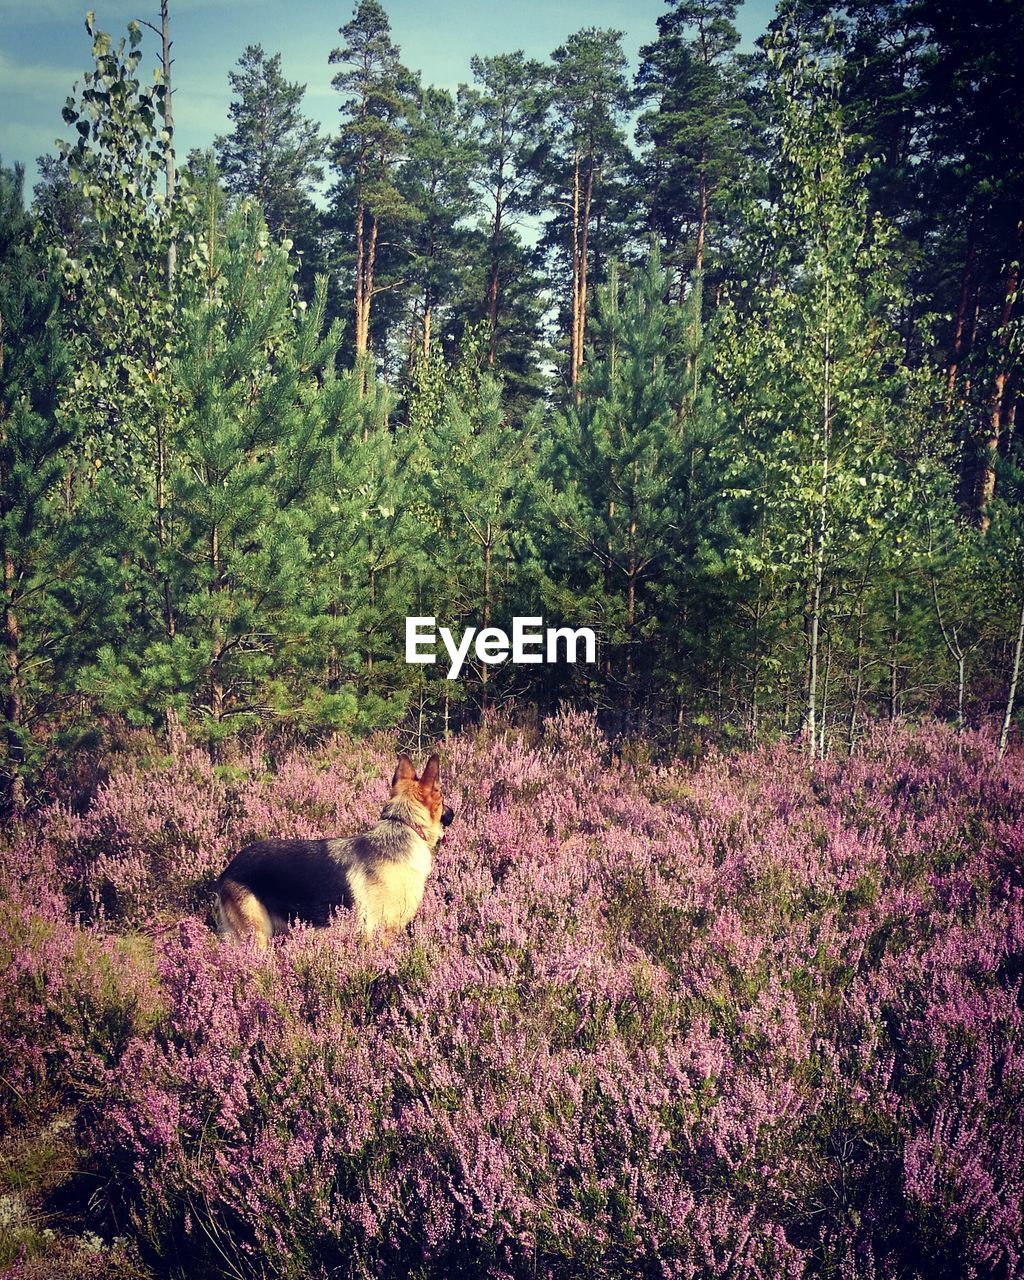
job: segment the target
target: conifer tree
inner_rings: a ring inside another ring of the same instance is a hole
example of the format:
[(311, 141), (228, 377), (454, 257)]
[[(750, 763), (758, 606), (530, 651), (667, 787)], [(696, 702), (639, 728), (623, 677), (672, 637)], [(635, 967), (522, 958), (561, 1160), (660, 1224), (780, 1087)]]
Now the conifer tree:
[(370, 345), (372, 308), (376, 295), (393, 283), (380, 280), (378, 259), (386, 239), (416, 220), (416, 210), (398, 189), (397, 174), (408, 148), (407, 115), (416, 80), (400, 61), (400, 51), (392, 38), (388, 16), (378, 0), (358, 0), (352, 19), (339, 31), (347, 43), (331, 52), (329, 61), (342, 67), (332, 80), (333, 87), (346, 97), (341, 105), (342, 123), (332, 162), (339, 179), (334, 190), (335, 215), (345, 241), (354, 246), (354, 353), (357, 361), (364, 369)]
[(578, 386), (583, 366), (589, 294), (595, 255), (603, 251), (606, 263), (610, 258), (609, 245), (602, 245), (594, 227), (600, 224), (606, 237), (610, 229), (605, 200), (615, 176), (628, 162), (622, 123), (630, 98), (620, 31), (586, 28), (574, 34), (552, 54), (553, 110), (557, 137), (547, 166), (549, 190), (557, 211), (547, 230), (563, 270), (567, 264), (569, 339), (568, 381), (579, 399)]
[(0, 165), (0, 545), (4, 642), (3, 701), (3, 754), (0, 758), (0, 806), (19, 816), (25, 803), (25, 769), (31, 721), (26, 694), (27, 651), (38, 655), (41, 637), (24, 615), (31, 608), (38, 627), (38, 593), (50, 586), (44, 564), (52, 533), (50, 506), (60, 483), (64, 451), (72, 432), (57, 414), (58, 396), (67, 365), (57, 322), (58, 289), (29, 247), (30, 222), (23, 209), (23, 170), (8, 171)]
[(413, 283), (410, 351), (417, 346), (428, 355), (438, 310), (447, 315), (465, 287), (466, 262), (471, 235), (469, 220), (477, 204), (471, 180), (478, 152), (470, 131), (468, 111), (446, 91), (428, 87), (420, 90), (410, 110), (409, 152), (400, 180), (401, 189), (419, 216), (410, 228), (408, 275)]
[(740, 38), (735, 26), (737, 0), (679, 0), (658, 21), (658, 40), (643, 47), (636, 85), (641, 98), (654, 106), (640, 117), (638, 137), (649, 148), (645, 161), (651, 227), (664, 243), (669, 264), (679, 263), (681, 280), (704, 271), (710, 231), (722, 218), (721, 199), (738, 174), (743, 145), (751, 124), (735, 50)]
[[(524, 614), (534, 593), (529, 586), (537, 551), (533, 540), (537, 509), (536, 445), (541, 421), (536, 410), (520, 426), (508, 421), (500, 384), (489, 374), (476, 375), (467, 364), (473, 353), (464, 350), (462, 365), (448, 383), (434, 413), (428, 412), (429, 396), (422, 396), (413, 421), (422, 424), (428, 463), (426, 493), (436, 520), (441, 576), (424, 594), (432, 606), (428, 612), (483, 629), (503, 624), (509, 630), (513, 614)], [(478, 680), (481, 708), (491, 704), (493, 678), (487, 662), (471, 663)], [(423, 388), (431, 371), (423, 370)]]
[(228, 192), (240, 197), (251, 197), (259, 203), (272, 237), (292, 240), (300, 259), (303, 280), (310, 285), (319, 259), (319, 216), (312, 198), (316, 185), (323, 177), (322, 159), (327, 144), (319, 135), (319, 126), (301, 113), (306, 86), (286, 80), (281, 71), (281, 54), (266, 55), (261, 45), (247, 45), (238, 62), (238, 70), (228, 73), (233, 96), (228, 112), (232, 131), (214, 139), (214, 150)]
[(393, 421), (394, 396), (384, 384), (371, 378), (366, 383), (358, 370), (339, 379), (327, 415), (330, 455), (326, 485), (313, 508), (314, 587), (321, 598), (324, 636), (328, 647), (325, 674), (326, 695), (312, 694), (322, 704), (321, 721), (330, 713), (333, 723), (360, 731), (397, 723), (405, 712), (411, 675), (404, 663), (404, 617), (410, 613), (425, 562), (424, 542), (432, 518), (420, 481), (425, 464), (419, 432)]
[(270, 238), (260, 212), (250, 202), (230, 213), (221, 230), (214, 214), (208, 220), (206, 292), (183, 312), (181, 342), (172, 366), (179, 406), (169, 479), (170, 569), (176, 608), (175, 635), (153, 637), (136, 662), (112, 645), (101, 653), (90, 686), (111, 705), (120, 701), (151, 715), (168, 706), (199, 717), (213, 749), (227, 735), (254, 721), (297, 718), (304, 696), (303, 677), (308, 676), (308, 648), (318, 624), (317, 604), (309, 591), (311, 519), (306, 508), (325, 482), (327, 414), (332, 403), (333, 363), (340, 335), (337, 325), (325, 333), (325, 280), (320, 279), (308, 310), (294, 302), (294, 263)]
[(488, 366), (494, 369), (500, 351), (511, 354), (522, 340), (524, 325), (505, 316), (512, 311), (527, 270), (517, 224), (536, 206), (543, 163), (549, 144), (546, 116), (550, 102), (550, 89), (542, 64), (519, 51), (487, 58), (475, 57), (470, 61), (476, 87), (464, 90), (463, 96), (475, 116), (481, 158), (476, 177), (487, 212), (485, 313), (489, 329)]
[[(0, 551), (5, 656), (0, 714), (0, 806), (17, 815), (22, 810), (33, 770), (60, 739), (53, 731), (52, 719), (76, 702), (78, 669), (92, 658), (101, 638), (119, 625), (123, 612), (123, 584), (109, 549), (120, 503), (94, 458), (77, 495), (70, 492), (78, 441), (76, 420), (63, 409), (62, 398), (69, 371), (68, 353), (60, 331), (60, 282), (41, 253), (22, 203), (23, 171), (0, 167)], [(75, 717), (66, 715), (64, 747), (74, 739)]]
[[(933, 274), (953, 281), (947, 308), (954, 320), (947, 367), (947, 401), (958, 409), (964, 428), (963, 498), (965, 507), (982, 530), (987, 528), (1000, 459), (1005, 454), (1020, 392), (1020, 347), (1012, 338), (1022, 319), (1020, 266), (1024, 251), (1024, 167), (1019, 140), (1024, 124), (1024, 27), (1014, 5), (992, 0), (967, 7), (945, 0), (922, 6), (929, 26), (929, 47), (923, 60), (921, 96), (930, 134), (927, 145), (925, 203), (944, 212), (943, 222), (953, 233), (931, 236), (928, 251), (940, 254)], [(959, 261), (946, 259), (951, 244)]]
[(52, 155), (41, 155), (36, 158), (39, 180), (33, 189), (32, 209), (45, 243), (63, 248), (71, 258), (79, 257), (96, 237), (88, 200), (83, 196), (80, 186), (71, 182), (63, 157)]
[(553, 512), (559, 528), (574, 542), (588, 567), (581, 576), (606, 643), (604, 673), (612, 700), (617, 702), (613, 689), (620, 690), (628, 724), (637, 705), (641, 670), (652, 662), (649, 643), (654, 634), (649, 591), (653, 578), (668, 571), (677, 553), (684, 454), (677, 420), (682, 391), (678, 384), (678, 313), (666, 303), (667, 280), (654, 253), (634, 283), (624, 289), (615, 268), (607, 285), (599, 288), (597, 323), (601, 352), (582, 383), (579, 407), (572, 406), (555, 420), (552, 464), (557, 493)]

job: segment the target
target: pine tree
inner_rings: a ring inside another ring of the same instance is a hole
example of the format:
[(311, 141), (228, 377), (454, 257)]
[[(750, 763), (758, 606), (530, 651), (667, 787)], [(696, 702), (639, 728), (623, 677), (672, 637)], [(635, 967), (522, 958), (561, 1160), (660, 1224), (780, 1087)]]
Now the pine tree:
[(629, 163), (621, 121), (630, 102), (620, 31), (588, 28), (574, 34), (552, 54), (553, 108), (557, 134), (547, 166), (549, 191), (558, 211), (546, 230), (558, 261), (568, 264), (569, 363), (568, 383), (577, 393), (584, 360), (589, 291), (592, 283), (591, 267), (598, 253), (610, 261), (610, 244), (601, 242), (611, 231), (607, 198), (615, 178)]
[(216, 138), (213, 146), (228, 191), (238, 197), (251, 197), (259, 203), (272, 237), (291, 240), (302, 262), (302, 281), (310, 285), (320, 260), (319, 216), (313, 201), (314, 190), (323, 177), (322, 159), (327, 145), (319, 133), (319, 125), (302, 114), (305, 85), (287, 81), (281, 73), (281, 54), (266, 55), (261, 45), (248, 45), (238, 61), (238, 70), (228, 73), (233, 96), (228, 113), (233, 126), (230, 133)]
[(410, 111), (409, 155), (398, 184), (406, 198), (419, 215), (408, 236), (409, 255), (408, 276), (413, 280), (409, 354), (418, 346), (424, 354), (429, 353), (436, 318), (450, 315), (453, 305), (465, 289), (464, 277), (471, 234), (469, 222), (477, 204), (471, 180), (478, 153), (471, 135), (467, 110), (446, 91), (429, 88), (421, 89)]
[(42, 237), (47, 244), (60, 246), (73, 260), (86, 252), (94, 242), (95, 232), (88, 200), (83, 196), (80, 186), (71, 182), (66, 165), (61, 157), (52, 155), (40, 155), (36, 161), (40, 181), (33, 187), (33, 213), (40, 226)]
[(341, 726), (361, 732), (398, 723), (406, 710), (412, 676), (404, 661), (404, 617), (411, 612), (421, 578), (430, 576), (423, 543), (432, 518), (422, 487), (424, 460), (419, 432), (393, 422), (394, 396), (383, 384), (370, 378), (365, 384), (359, 370), (338, 380), (335, 406), (328, 415), (330, 454), (326, 486), (314, 509), (314, 588), (324, 603), (322, 613), (328, 649), (322, 703)]
[[(0, 545), (5, 659), (3, 677), (3, 754), (0, 758), (0, 805), (18, 816), (25, 804), (25, 774), (32, 720), (28, 670), (39, 662), (43, 645), (54, 637), (40, 631), (46, 610), (39, 595), (53, 595), (54, 503), (64, 471), (64, 453), (73, 436), (69, 424), (57, 411), (67, 363), (58, 324), (58, 287), (30, 246), (31, 223), (23, 209), (23, 170), (8, 171), (0, 165)], [(59, 617), (58, 626), (70, 627), (70, 618)]]
[(681, 280), (705, 270), (705, 259), (723, 216), (722, 203), (738, 174), (745, 138), (752, 126), (741, 73), (735, 50), (740, 38), (735, 26), (737, 0), (677, 0), (670, 13), (658, 18), (659, 39), (643, 48), (636, 86), (642, 99), (655, 103), (639, 120), (638, 137), (648, 148), (645, 163), (651, 227), (664, 244), (669, 264), (679, 264)]
[(250, 203), (230, 213), (220, 232), (215, 215), (209, 218), (207, 289), (182, 315), (181, 344), (172, 366), (180, 409), (172, 442), (169, 481), (169, 567), (177, 614), (174, 636), (154, 636), (138, 657), (111, 646), (100, 654), (89, 687), (113, 709), (154, 716), (168, 706), (198, 717), (214, 750), (224, 737), (253, 722), (296, 719), (305, 697), (311, 639), (319, 625), (318, 602), (309, 592), (311, 517), (307, 509), (327, 481), (327, 420), (333, 404), (333, 362), (340, 336), (338, 326), (324, 332), (326, 281), (321, 277), (308, 310), (293, 301), (294, 266), (284, 249), (272, 243), (259, 211)]
[[(427, 458), (426, 493), (437, 527), (435, 547), (437, 580), (423, 590), (429, 614), (483, 629), (503, 624), (510, 629), (512, 616), (528, 610), (532, 569), (536, 554), (533, 536), (537, 515), (536, 446), (541, 419), (536, 410), (520, 426), (510, 422), (502, 398), (502, 388), (492, 375), (476, 373), (475, 352), (464, 350), (459, 367), (453, 371), (438, 363), (420, 370), (421, 395), (414, 407), (413, 424), (422, 431)], [(488, 663), (475, 663), (481, 709), (493, 704), (493, 678)]]
[[(995, 490), (998, 467), (1020, 396), (1020, 358), (1010, 338), (1021, 317), (1020, 264), (1024, 251), (1024, 167), (1019, 140), (1024, 123), (1022, 100), (1024, 34), (1016, 7), (1001, 0), (988, 0), (968, 8), (943, 0), (924, 6), (929, 28), (929, 46), (923, 58), (921, 95), (928, 126), (925, 203), (942, 211), (946, 233), (929, 237), (928, 254), (938, 258), (931, 272), (940, 279), (952, 279), (953, 289), (945, 308), (954, 316), (947, 366), (947, 400), (964, 422), (963, 500), (973, 519), (984, 529)], [(960, 260), (948, 263), (951, 245)]]
[(526, 272), (522, 243), (516, 231), (517, 224), (534, 208), (539, 196), (540, 172), (549, 143), (546, 118), (551, 96), (542, 64), (517, 52), (485, 58), (474, 56), (471, 63), (476, 88), (464, 90), (463, 96), (475, 115), (481, 158), (476, 178), (488, 212), (487, 229), (485, 310), (489, 333), (488, 364), (493, 370), (500, 354), (514, 344), (522, 328), (505, 315), (512, 310), (519, 283)]
[(385, 239), (417, 219), (417, 211), (399, 191), (396, 176), (408, 149), (407, 116), (416, 81), (400, 61), (400, 51), (392, 38), (388, 17), (378, 0), (358, 0), (352, 20), (339, 30), (347, 44), (331, 51), (329, 63), (343, 66), (331, 81), (335, 89), (346, 96), (341, 107), (342, 123), (332, 162), (339, 179), (334, 190), (335, 218), (347, 243), (350, 237), (354, 248), (354, 351), (356, 360), (364, 369), (369, 348), (374, 299), (390, 282), (381, 282), (378, 261)]
[(684, 450), (679, 429), (679, 410), (683, 394), (678, 382), (678, 312), (666, 302), (667, 279), (655, 254), (635, 282), (623, 289), (616, 269), (598, 292), (597, 327), (601, 353), (582, 382), (580, 402), (555, 419), (552, 470), (557, 496), (553, 511), (558, 527), (582, 554), (585, 568), (578, 579), (605, 641), (604, 672), (607, 697), (615, 704), (620, 690), (628, 729), (639, 701), (641, 675), (656, 665), (651, 642), (656, 636), (650, 591), (654, 581), (668, 570), (678, 552), (679, 512), (682, 499)]

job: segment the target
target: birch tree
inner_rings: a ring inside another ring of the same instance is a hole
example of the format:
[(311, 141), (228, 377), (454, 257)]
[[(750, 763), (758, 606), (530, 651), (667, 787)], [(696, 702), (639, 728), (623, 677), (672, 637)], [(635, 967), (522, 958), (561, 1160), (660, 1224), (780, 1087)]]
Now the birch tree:
[(920, 390), (902, 364), (899, 324), (902, 292), (892, 230), (868, 209), (864, 163), (854, 160), (838, 103), (839, 67), (813, 58), (793, 24), (786, 24), (766, 45), (775, 118), (772, 161), (775, 183), (770, 204), (750, 207), (749, 279), (733, 291), (723, 311), (717, 371), (735, 417), (736, 437), (728, 446), (736, 496), (749, 504), (750, 528), (762, 531), (733, 550), (743, 571), (790, 584), (801, 604), (804, 657), (802, 732), (811, 757), (822, 751), (821, 717), (823, 640), (835, 623), (828, 608), (831, 589), (879, 540), (896, 538), (913, 500), (913, 468), (926, 465), (912, 430)]

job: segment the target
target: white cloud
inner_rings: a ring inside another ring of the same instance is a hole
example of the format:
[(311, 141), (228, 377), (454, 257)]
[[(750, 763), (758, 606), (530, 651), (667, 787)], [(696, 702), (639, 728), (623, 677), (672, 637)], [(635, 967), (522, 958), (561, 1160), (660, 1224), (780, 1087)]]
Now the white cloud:
[(61, 102), (71, 91), (74, 81), (82, 76), (80, 70), (38, 63), (28, 63), (14, 58), (0, 49), (0, 83), (5, 91), (19, 95), (44, 97), (52, 102), (57, 94)]

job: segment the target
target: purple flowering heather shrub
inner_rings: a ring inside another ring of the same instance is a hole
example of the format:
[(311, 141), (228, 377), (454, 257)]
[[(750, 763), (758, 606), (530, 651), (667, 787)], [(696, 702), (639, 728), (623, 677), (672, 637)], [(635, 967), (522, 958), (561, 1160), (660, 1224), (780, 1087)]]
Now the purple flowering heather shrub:
[(63, 1088), (80, 1108), (79, 1139), (106, 1175), (111, 1203), (153, 1254), (196, 1275), (594, 1277), (1023, 1277), (1024, 1110), (1024, 757), (998, 758), (988, 738), (933, 727), (879, 731), (857, 758), (813, 766), (785, 746), (678, 767), (607, 768), (607, 749), (590, 718), (563, 714), (538, 742), (495, 723), (445, 746), (445, 796), (458, 812), (411, 930), (389, 946), (358, 941), (344, 912), (328, 930), (295, 929), (266, 952), (216, 942), (204, 906), (208, 885), (231, 851), (257, 836), (353, 832), (378, 813), (394, 762), (387, 743), (290, 756), (269, 771), (258, 749), (230, 778), (184, 748), (155, 769), (133, 765), (106, 783), (81, 818), (56, 805), (5, 851), (4, 951), (16, 958), (1, 986), (5, 1064), (22, 1091)]

